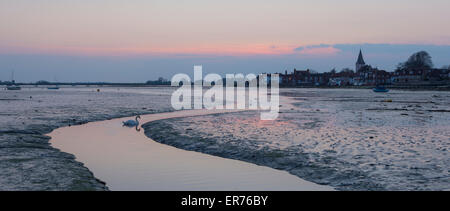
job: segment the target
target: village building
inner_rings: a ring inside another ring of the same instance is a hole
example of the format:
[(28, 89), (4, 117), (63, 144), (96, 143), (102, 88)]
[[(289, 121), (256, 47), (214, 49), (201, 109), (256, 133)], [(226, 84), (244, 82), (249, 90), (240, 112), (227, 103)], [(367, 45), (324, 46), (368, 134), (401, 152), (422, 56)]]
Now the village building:
[(355, 73), (353, 72), (341, 72), (337, 73), (333, 73), (330, 78), (328, 84), (328, 85), (333, 86), (349, 86), (354, 85), (355, 81), (354, 80)]
[(377, 68), (373, 68), (372, 66), (368, 65), (367, 65), (363, 67), (356, 73), (355, 82), (354, 86), (355, 85), (364, 86), (385, 85), (391, 84), (391, 73), (384, 70), (381, 70)]
[(426, 79), (427, 72), (431, 71), (429, 70), (431, 69), (419, 68), (410, 68), (406, 69), (397, 69), (394, 73), (392, 79), (393, 83), (396, 84), (411, 84), (420, 83)]
[(288, 74), (287, 69), (284, 74), (280, 73), (280, 81), (282, 85), (287, 86), (315, 86), (326, 85), (328, 82), (327, 74), (321, 73), (316, 73), (308, 69), (306, 70), (300, 70), (294, 69), (293, 73), (289, 73)]
[(398, 69), (394, 72), (390, 72), (376, 68), (366, 64), (362, 51), (360, 49), (355, 65), (355, 71), (347, 69), (340, 72), (334, 71), (322, 73), (317, 73), (310, 70), (299, 70), (295, 69), (291, 74), (286, 70), (284, 74), (280, 72), (280, 85), (283, 86), (366, 86), (389, 85), (409, 85), (444, 82), (450, 80), (450, 69), (418, 68)]

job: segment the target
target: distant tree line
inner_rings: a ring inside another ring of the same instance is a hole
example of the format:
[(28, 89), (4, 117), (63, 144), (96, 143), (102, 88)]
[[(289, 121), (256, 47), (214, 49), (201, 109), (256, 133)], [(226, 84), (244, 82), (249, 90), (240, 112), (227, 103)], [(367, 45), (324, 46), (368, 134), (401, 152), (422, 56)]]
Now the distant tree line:
[[(38, 85), (42, 86), (57, 85), (69, 85), (76, 86), (74, 85), (101, 86), (115, 86), (113, 85), (120, 86), (135, 86), (156, 85), (171, 85), (170, 81), (161, 77), (157, 79), (159, 80), (150, 80), (144, 83), (122, 83), (102, 82), (52, 82), (44, 80), (40, 80), (36, 82), (24, 83), (16, 83), (19, 85), (34, 85), (38, 86)], [(11, 85), (14, 83), (11, 81), (1, 81), (0, 79), (0, 85)]]
[(162, 77), (159, 77), (158, 80), (153, 80), (155, 81), (150, 80), (145, 83), (148, 85), (170, 85), (171, 83), (170, 81)]

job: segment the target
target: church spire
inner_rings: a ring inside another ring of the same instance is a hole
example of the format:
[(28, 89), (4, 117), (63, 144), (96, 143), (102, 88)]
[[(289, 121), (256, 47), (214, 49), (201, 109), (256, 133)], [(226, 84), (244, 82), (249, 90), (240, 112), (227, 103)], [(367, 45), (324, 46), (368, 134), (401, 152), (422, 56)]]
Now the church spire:
[(365, 62), (362, 54), (362, 50), (360, 48), (360, 50), (357, 62), (356, 64), (366, 65), (365, 64)]
[(360, 69), (366, 65), (363, 57), (362, 50), (360, 49), (359, 55), (357, 60), (356, 65), (355, 71), (359, 71)]

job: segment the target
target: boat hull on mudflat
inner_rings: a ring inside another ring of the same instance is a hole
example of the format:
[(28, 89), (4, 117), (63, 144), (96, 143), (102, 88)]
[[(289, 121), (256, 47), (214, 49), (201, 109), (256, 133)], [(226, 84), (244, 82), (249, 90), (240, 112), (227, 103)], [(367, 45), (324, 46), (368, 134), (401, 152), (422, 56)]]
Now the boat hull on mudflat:
[(385, 89), (373, 88), (373, 91), (379, 93), (386, 93), (390, 91), (387, 89)]
[(12, 90), (10, 91), (17, 90), (21, 90), (21, 87), (17, 86), (10, 86), (5, 88), (8, 90)]

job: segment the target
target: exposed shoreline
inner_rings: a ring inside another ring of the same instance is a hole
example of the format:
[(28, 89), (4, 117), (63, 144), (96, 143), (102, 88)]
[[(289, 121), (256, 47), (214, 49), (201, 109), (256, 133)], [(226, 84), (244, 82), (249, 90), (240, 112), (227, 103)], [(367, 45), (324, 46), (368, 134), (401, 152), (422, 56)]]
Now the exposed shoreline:
[[(287, 171), (304, 179), (319, 184), (332, 186), (339, 190), (439, 190), (448, 189), (448, 155), (448, 125), (444, 124), (448, 121), (448, 93), (392, 91), (388, 94), (379, 95), (368, 90), (341, 91), (335, 90), (324, 91), (317, 89), (308, 91), (302, 90), (284, 93), (295, 101), (288, 103), (284, 99), (277, 122), (260, 122), (258, 113), (250, 112), (235, 114), (218, 114), (192, 118), (181, 118), (157, 121), (145, 124), (146, 134), (153, 140), (179, 148), (257, 164)], [(152, 133), (152, 129), (160, 133)]]
[[(120, 118), (140, 114), (152, 114), (170, 111), (168, 104), (163, 104), (173, 89), (153, 89), (150, 94), (138, 94), (129, 92), (125, 89), (103, 88), (100, 94), (91, 88), (88, 92), (68, 91), (50, 91), (39, 89), (26, 89), (21, 91), (3, 92), (0, 102), (4, 109), (0, 114), (0, 161), (0, 184), (1, 190), (108, 190), (102, 181), (97, 180), (93, 174), (83, 163), (76, 161), (74, 156), (51, 147), (49, 143), (50, 137), (45, 135), (58, 128)], [(399, 119), (433, 121), (444, 118), (446, 115), (434, 115), (427, 111), (430, 106), (437, 111), (443, 111), (446, 107), (445, 100), (448, 96), (441, 93), (432, 96), (432, 93), (427, 94), (428, 98), (424, 99), (396, 103), (395, 96), (400, 93), (393, 92), (388, 95), (376, 95), (376, 100), (370, 109), (381, 109), (397, 112), (400, 108), (402, 112), (393, 113)], [(295, 95), (301, 89), (293, 89), (294, 95), (286, 94), (307, 103), (310, 95), (315, 97), (310, 93)], [(340, 104), (347, 102), (347, 98), (343, 99), (333, 99)], [(369, 115), (364, 122), (364, 126), (373, 121)], [(434, 102), (421, 105), (425, 108), (418, 108), (416, 104), (421, 102)], [(425, 169), (415, 162), (409, 162), (415, 165), (417, 170)], [(350, 101), (345, 105), (363, 101), (356, 99)], [(382, 100), (386, 99), (394, 99), (394, 103), (389, 103)], [(369, 113), (371, 115), (377, 114), (379, 110)], [(370, 97), (373, 92), (365, 91)], [(348, 98), (353, 99), (351, 91)], [(403, 109), (409, 106), (415, 109)], [(283, 109), (290, 110), (283, 105)], [(430, 171), (437, 169), (430, 167)], [(321, 102), (319, 99), (312, 102)], [(415, 96), (416, 92), (409, 94)], [(440, 150), (441, 145), (436, 145)], [(443, 140), (439, 136), (437, 140)], [(164, 95), (163, 91), (169, 93)], [(146, 90), (142, 89), (138, 93)], [(315, 108), (310, 110), (315, 112)], [(446, 169), (446, 165), (441, 165)]]
[[(20, 86), (25, 86), (22, 88), (46, 88), (50, 86), (58, 85), (62, 88), (97, 88), (101, 89), (106, 88), (176, 88), (169, 85), (159, 85), (137, 84), (120, 84), (122, 83), (114, 84), (115, 83), (103, 85), (99, 84), (80, 84), (73, 86), (71, 84), (61, 83), (52, 83), (44, 85), (38, 85), (23, 83), (16, 83)], [(442, 84), (440, 85), (386, 85), (385, 87), (392, 90), (417, 91), (450, 91), (450, 84)], [(286, 89), (357, 89), (371, 89), (376, 86), (292, 86), (280, 85), (279, 87), (281, 90)], [(5, 89), (7, 85), (0, 85), (0, 89)]]
[[(170, 124), (166, 124), (166, 121), (181, 119), (182, 117), (174, 118), (158, 120), (145, 123), (142, 127), (145, 131), (145, 135), (149, 138), (159, 143), (185, 150), (202, 153), (223, 158), (237, 160), (254, 164), (260, 166), (264, 166), (275, 169), (288, 172), (296, 177), (307, 180), (316, 184), (326, 186), (331, 186), (334, 184), (326, 183), (321, 183), (320, 179), (315, 181), (310, 179), (306, 171), (292, 167), (294, 163), (299, 163), (296, 165), (304, 165), (306, 159), (300, 162), (299, 158), (292, 157), (288, 160), (286, 160), (281, 156), (284, 152), (277, 150), (272, 150), (268, 148), (257, 150), (253, 150), (249, 148), (223, 143), (217, 143), (214, 139), (206, 137), (198, 137), (194, 138), (190, 137), (186, 137), (177, 133), (177, 131), (172, 129)], [(316, 174), (324, 174), (324, 176), (331, 171), (331, 167), (330, 169), (315, 169)], [(373, 190), (383, 190), (382, 188), (372, 184), (366, 184)], [(207, 116), (227, 115), (225, 112), (221, 114), (211, 114)], [(162, 134), (161, 132), (155, 133), (151, 131), (164, 131)], [(311, 167), (305, 166), (305, 168), (313, 168)]]
[[(442, 86), (400, 86), (386, 85), (388, 86), (384, 86), (388, 89), (394, 90), (415, 91), (444, 91), (442, 92), (450, 91), (450, 85)], [(303, 89), (371, 89), (375, 87), (373, 86), (342, 86), (338, 87), (328, 86), (284, 86), (279, 88), (284, 89), (296, 89), (294, 88)]]
[[(51, 91), (34, 88), (26, 89), (19, 91), (0, 91), (4, 100), (0, 100), (1, 105), (4, 109), (0, 114), (0, 191), (41, 191), (45, 190), (54, 191), (99, 191), (108, 190), (103, 182), (94, 177), (93, 173), (80, 162), (76, 161), (73, 155), (51, 147), (49, 142), (50, 138), (47, 134), (58, 128), (77, 125), (81, 125), (86, 123), (142, 114), (147, 114), (170, 111), (169, 106), (155, 106), (149, 101), (157, 98), (166, 99), (158, 93), (146, 95), (130, 92), (123, 89), (102, 89), (106, 92), (98, 93), (91, 89), (76, 89), (69, 91), (65, 89), (61, 91)], [(133, 99), (140, 99), (141, 103), (136, 103), (131, 106), (123, 103), (137, 101)], [(108, 104), (102, 103), (109, 100)]]
[[(61, 128), (57, 129), (50, 134), (52, 146), (77, 156), (77, 160), (81, 162), (99, 178), (104, 181), (111, 190), (221, 190), (333, 190), (333, 188), (308, 182), (286, 172), (255, 165), (235, 160), (231, 160), (176, 148), (164, 144), (160, 144), (147, 137), (144, 132), (137, 132), (132, 128), (121, 128), (121, 121), (128, 119), (130, 117), (97, 122), (93, 122), (78, 126)], [(142, 115), (142, 121), (147, 123), (170, 118), (179, 118), (231, 112), (237, 111), (213, 110), (185, 110), (166, 113), (158, 113), (146, 115)], [(173, 177), (166, 187), (156, 187), (160, 172), (165, 172), (158, 165), (163, 165), (171, 171), (182, 171), (168, 175), (163, 178)], [(192, 186), (186, 185), (186, 182), (175, 185), (184, 179), (184, 174), (188, 174), (192, 177), (198, 177), (208, 182)], [(186, 163), (181, 167), (171, 163)], [(98, 157), (98, 151), (102, 151), (102, 158)], [(184, 173), (186, 165), (191, 169)], [(127, 178), (126, 181), (120, 178)], [(246, 179), (251, 179), (243, 183)], [(205, 166), (207, 162), (209, 167)]]

